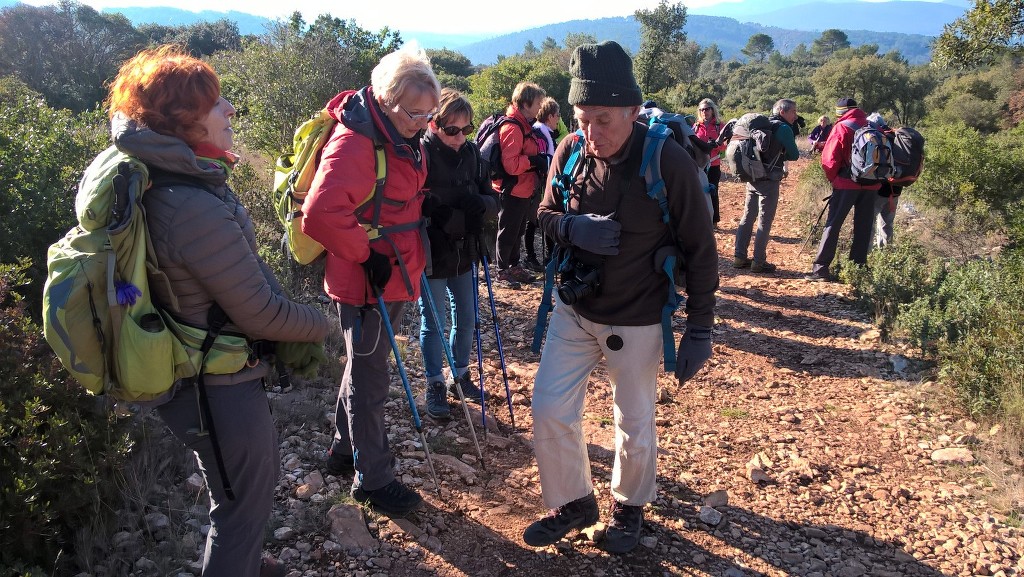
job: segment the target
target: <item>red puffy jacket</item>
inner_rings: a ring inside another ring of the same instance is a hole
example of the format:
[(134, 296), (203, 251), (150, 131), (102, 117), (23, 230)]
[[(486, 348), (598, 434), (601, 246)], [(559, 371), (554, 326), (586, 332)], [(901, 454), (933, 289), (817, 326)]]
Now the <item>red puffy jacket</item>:
[[(339, 302), (359, 306), (377, 301), (370, 291), (361, 263), (367, 259), (371, 248), (395, 261), (397, 256), (405, 266), (409, 283), (397, 265), (382, 295), (386, 301), (410, 301), (419, 298), (420, 278), (427, 262), (420, 230), (416, 228), (388, 234), (388, 240), (378, 239), (371, 242), (357, 218), (356, 209), (373, 189), (376, 180), (374, 141), (383, 143), (386, 161), (386, 179), (383, 192), (384, 200), (379, 217), (380, 226), (393, 226), (421, 221), (422, 189), (426, 176), (426, 158), (418, 138), (407, 140), (399, 135), (378, 105), (369, 86), (357, 91), (345, 91), (333, 98), (326, 107), (339, 123), (322, 151), (320, 163), (303, 206), (303, 232), (323, 245), (327, 251), (324, 287), (328, 295)], [(358, 214), (372, 217), (372, 205)]]
[(848, 120), (852, 121), (859, 127), (867, 126), (867, 119), (865, 114), (860, 108), (852, 108), (837, 120), (833, 125), (821, 153), (821, 163), (827, 178), (834, 188), (838, 190), (878, 190), (882, 184), (863, 185), (839, 174), (841, 170), (849, 167), (852, 152), (853, 138), (857, 130), (842, 123)]
[[(539, 144), (533, 134), (531, 125), (518, 108), (513, 105), (509, 105), (505, 114), (513, 121), (504, 123), (499, 129), (499, 133), (501, 156), (501, 161), (507, 174), (516, 177), (516, 182), (509, 194), (514, 197), (523, 198), (530, 198), (534, 192), (538, 175), (531, 168), (529, 157), (538, 155), (540, 150)], [(494, 180), (491, 187), (497, 192), (501, 193), (501, 180)]]

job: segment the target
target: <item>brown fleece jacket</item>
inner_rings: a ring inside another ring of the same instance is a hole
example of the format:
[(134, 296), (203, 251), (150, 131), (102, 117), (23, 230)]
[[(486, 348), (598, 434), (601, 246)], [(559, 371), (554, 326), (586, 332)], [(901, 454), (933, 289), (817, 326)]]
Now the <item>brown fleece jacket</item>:
[[(604, 257), (600, 293), (583, 298), (573, 308), (590, 321), (608, 325), (639, 326), (660, 323), (661, 310), (667, 299), (667, 282), (664, 274), (655, 267), (654, 256), (658, 248), (672, 245), (672, 233), (663, 220), (663, 213), (656, 200), (648, 197), (645, 182), (639, 171), (647, 127), (636, 122), (629, 141), (617, 156), (606, 160), (585, 156), (578, 161), (582, 166), (571, 188), (569, 210), (570, 214), (587, 214), (612, 215), (622, 226), (618, 255)], [(661, 159), (662, 178), (665, 182), (671, 222), (686, 275), (686, 311), (688, 322), (707, 327), (713, 326), (715, 295), (719, 283), (716, 246), (710, 216), (693, 160), (677, 143), (669, 139), (663, 148)], [(547, 234), (558, 240), (559, 223), (565, 212), (564, 205), (549, 182), (538, 212), (539, 223)], [(553, 160), (552, 175), (560, 173), (571, 152), (574, 137), (570, 136), (560, 143)], [(587, 260), (600, 260), (596, 255), (584, 255)]]

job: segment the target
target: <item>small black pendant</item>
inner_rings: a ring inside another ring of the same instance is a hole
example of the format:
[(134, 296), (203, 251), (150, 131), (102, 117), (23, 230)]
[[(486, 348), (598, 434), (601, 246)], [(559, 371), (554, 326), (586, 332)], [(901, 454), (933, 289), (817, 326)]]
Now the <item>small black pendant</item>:
[(621, 350), (623, 346), (623, 339), (617, 335), (613, 334), (606, 339), (606, 344), (610, 350), (615, 351)]

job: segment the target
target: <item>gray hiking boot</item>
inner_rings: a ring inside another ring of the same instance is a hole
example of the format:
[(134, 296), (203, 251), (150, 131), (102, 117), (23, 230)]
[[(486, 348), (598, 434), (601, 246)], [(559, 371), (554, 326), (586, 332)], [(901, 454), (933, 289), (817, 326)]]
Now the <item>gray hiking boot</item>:
[(365, 490), (361, 487), (352, 488), (351, 496), (358, 502), (368, 504), (376, 511), (393, 516), (403, 516), (415, 510), (421, 506), (423, 499), (415, 490), (411, 489), (396, 479), (384, 487), (374, 490)]
[(427, 382), (426, 397), (426, 409), (429, 416), (435, 419), (442, 420), (450, 418), (450, 408), (447, 401), (445, 383), (442, 381)]

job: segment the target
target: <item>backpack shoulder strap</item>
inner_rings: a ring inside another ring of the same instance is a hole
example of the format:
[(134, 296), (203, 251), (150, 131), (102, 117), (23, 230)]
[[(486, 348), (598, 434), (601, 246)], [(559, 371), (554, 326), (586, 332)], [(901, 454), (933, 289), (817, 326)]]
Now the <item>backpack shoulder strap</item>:
[(664, 252), (658, 260), (662, 271), (667, 277), (667, 300), (663, 306), (661, 320), (663, 339), (664, 366), (666, 372), (674, 372), (676, 359), (675, 342), (672, 327), (672, 317), (680, 303), (680, 297), (675, 289), (674, 272), (676, 266), (675, 233), (672, 229), (665, 184), (660, 169), (660, 162), (665, 140), (671, 137), (671, 129), (664, 125), (658, 124), (650, 127), (645, 138), (644, 150), (639, 174), (644, 177), (648, 196), (658, 202), (662, 212), (662, 222), (669, 228), (673, 242), (672, 250)]
[[(560, 266), (559, 260), (569, 256), (561, 249), (555, 251), (545, 268), (545, 279), (542, 296), (538, 308), (533, 340), (531, 346), (532, 352), (540, 352), (541, 344), (546, 328), (548, 315), (553, 307), (553, 290), (555, 273)], [(568, 214), (570, 198), (568, 191), (575, 178), (576, 167), (582, 157), (585, 146), (585, 140), (582, 130), (578, 130), (568, 137), (573, 139), (571, 152), (560, 172), (553, 177), (551, 183), (553, 192), (559, 196), (564, 212)]]

